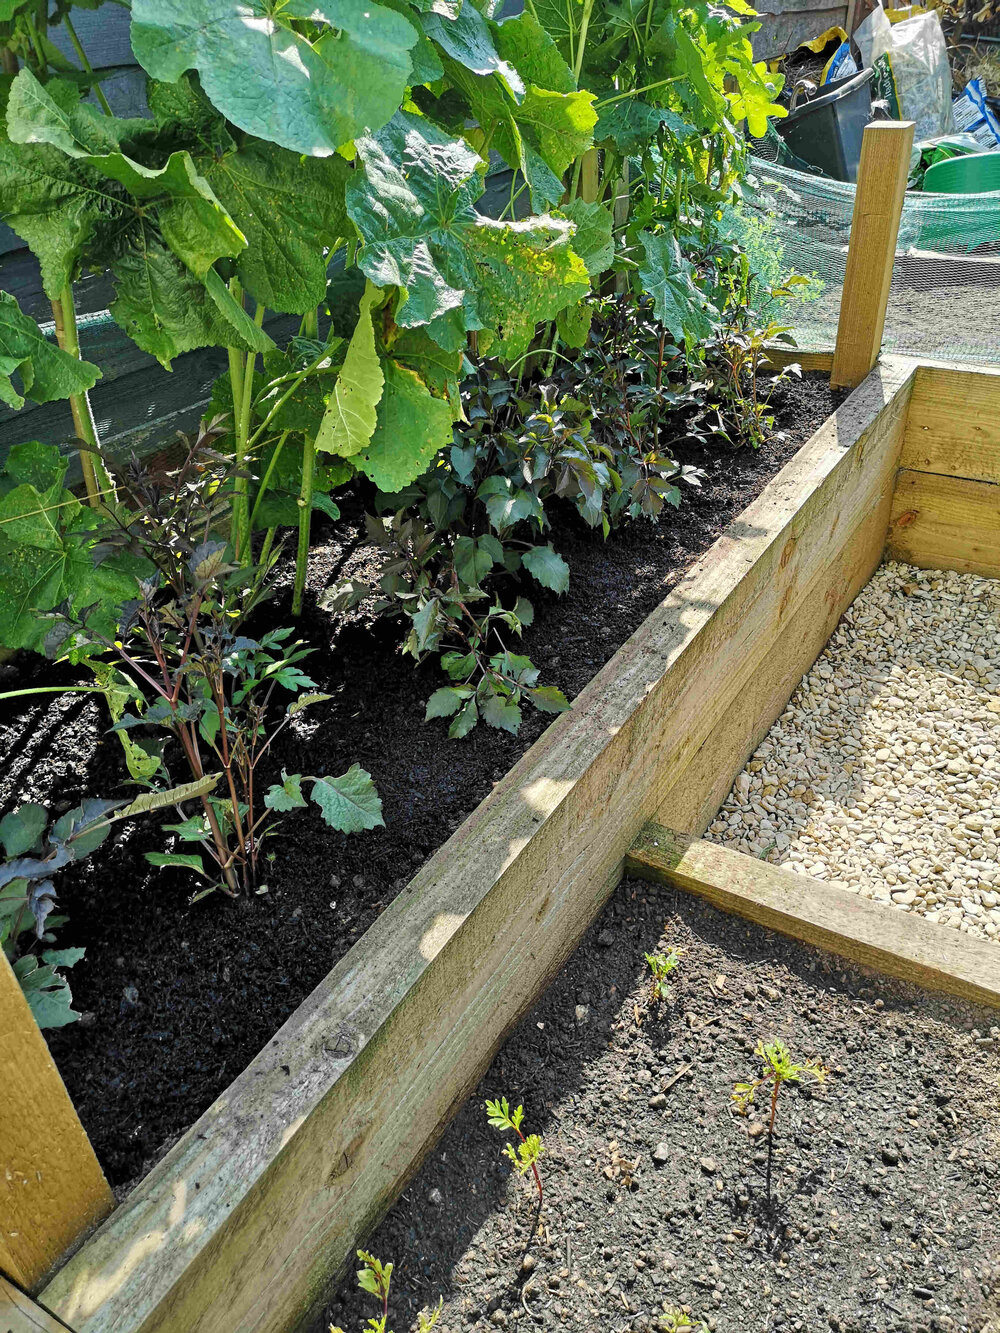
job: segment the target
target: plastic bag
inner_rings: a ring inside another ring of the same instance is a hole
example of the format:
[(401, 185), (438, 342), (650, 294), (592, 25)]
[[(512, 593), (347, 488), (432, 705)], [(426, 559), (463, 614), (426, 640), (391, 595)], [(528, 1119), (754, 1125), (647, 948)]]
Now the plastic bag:
[(941, 136), (914, 144), (911, 152), (908, 185), (909, 189), (922, 189), (923, 178), (929, 166), (949, 158), (983, 152), (984, 148), (971, 134), (958, 132), (950, 135)]
[(987, 102), (986, 90), (982, 80), (977, 78), (970, 81), (963, 92), (953, 102), (953, 112), (956, 124), (960, 130), (973, 136), (983, 150), (992, 151), (1000, 148), (1000, 122)]
[(944, 35), (937, 12), (930, 11), (893, 24), (883, 9), (877, 7), (858, 28), (854, 36), (865, 67), (874, 67), (876, 74), (875, 99), (886, 102), (891, 117), (915, 121), (915, 139), (919, 141), (951, 133), (955, 127), (952, 105), (951, 72)]

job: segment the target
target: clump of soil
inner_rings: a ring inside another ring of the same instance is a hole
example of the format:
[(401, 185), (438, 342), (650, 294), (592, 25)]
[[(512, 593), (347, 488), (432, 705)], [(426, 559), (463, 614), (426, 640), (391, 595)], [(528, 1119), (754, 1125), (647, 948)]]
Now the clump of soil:
[[(190, 906), (191, 876), (150, 868), (142, 853), (165, 847), (155, 818), (121, 827), (86, 864), (60, 873), (57, 888), (69, 921), (59, 932), (60, 946), (86, 946), (86, 957), (70, 974), (75, 1003), (85, 1022), (48, 1034), (51, 1051), (110, 1181), (121, 1188), (145, 1171), (243, 1069), (297, 1006), (552, 720), (529, 712), (517, 738), (482, 726), (462, 742), (448, 741), (444, 723), (424, 723), (425, 700), (442, 679), (434, 663), (419, 669), (398, 654), (398, 626), (369, 623), (365, 606), (353, 616), (331, 616), (318, 608), (317, 596), (349, 570), (356, 578), (372, 572), (360, 503), (347, 500), (341, 522), (316, 528), (305, 613), (295, 628), (316, 650), (304, 665), (332, 702), (303, 713), (273, 748), (270, 771), (259, 773), (261, 787), (278, 779), (280, 771), (340, 774), (356, 761), (372, 773), (383, 800), (386, 828), (349, 838), (332, 831), (312, 807), (287, 818), (271, 843), (273, 858), (263, 875), (268, 892), (231, 902), (216, 895)], [(552, 540), (571, 566), (570, 591), (562, 597), (532, 590), (537, 619), (523, 641), (546, 683), (558, 684), (572, 700), (742, 509), (753, 499), (846, 395), (817, 374), (780, 386), (775, 402), (782, 435), (760, 450), (685, 446), (679, 460), (705, 468), (706, 482), (658, 525), (634, 522), (604, 541), (569, 514)], [(104, 705), (73, 693), (9, 705), (0, 732), (0, 812), (35, 799), (61, 814), (87, 795), (114, 796), (128, 790), (118, 739), (110, 734)], [(0, 670), (5, 687), (72, 682), (73, 672), (24, 657)], [(291, 561), (283, 573), (283, 589), (255, 630), (290, 623)]]
[[(997, 1017), (849, 967), (672, 891), (626, 880), (550, 990), (502, 1049), (475, 1093), (369, 1243), (372, 1252), (395, 1263), (392, 1327), (403, 1333), (419, 1308), (445, 1296), (440, 1328), (448, 1333), (509, 1329), (655, 1330), (667, 1307), (685, 1308), (719, 1331), (822, 1333), (981, 1333), (1000, 1293), (1000, 1097)], [(824, 1086), (786, 1085), (779, 1103), (771, 1200), (764, 1194), (767, 1098), (744, 1119), (730, 1101), (733, 1083), (759, 1074), (756, 1043), (777, 1036), (798, 1060), (818, 1055), (833, 1071)], [(542, 1235), (532, 1235), (538, 1197), (502, 1157), (503, 1137), (487, 1126), (482, 1101), (502, 1094), (525, 1105), (525, 1128), (544, 1136)], [(686, 950), (666, 1003), (649, 1008), (649, 972), (642, 955), (673, 945)], [(353, 1333), (369, 1310), (347, 1279), (315, 1332), (332, 1320)]]

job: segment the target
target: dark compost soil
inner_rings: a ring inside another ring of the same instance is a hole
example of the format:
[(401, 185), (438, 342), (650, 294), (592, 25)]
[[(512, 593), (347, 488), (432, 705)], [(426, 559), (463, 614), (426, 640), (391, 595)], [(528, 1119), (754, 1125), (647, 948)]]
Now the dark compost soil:
[[(683, 1308), (721, 1333), (981, 1333), (1000, 1291), (1000, 1092), (1000, 1031), (993, 1015), (849, 969), (839, 962), (675, 892), (627, 879), (543, 999), (500, 1051), (484, 1079), (369, 1243), (371, 1252), (396, 1264), (390, 1326), (405, 1333), (419, 1308), (444, 1297), (441, 1331), (579, 1329), (602, 1333), (658, 1329), (666, 1307)], [(822, 1088), (787, 1085), (779, 1101), (770, 1205), (765, 1194), (767, 1101), (740, 1117), (730, 1102), (733, 1082), (758, 1075), (757, 1041), (781, 1037), (797, 1061), (817, 1054), (832, 1071)], [(531, 1235), (539, 1211), (531, 1177), (519, 1178), (501, 1154), (505, 1136), (487, 1125), (482, 1100), (503, 1095), (525, 1106), (524, 1131), (543, 1134), (543, 1235)], [(651, 1010), (645, 954), (673, 944), (686, 950), (666, 1002)], [(376, 1305), (345, 1280), (316, 1333), (332, 1322), (353, 1333)]]
[[(441, 682), (435, 664), (418, 670), (399, 656), (396, 626), (368, 623), (364, 607), (352, 617), (333, 617), (317, 609), (315, 596), (346, 573), (363, 578), (370, 558), (360, 511), (346, 512), (336, 526), (316, 527), (306, 611), (296, 630), (317, 649), (304, 665), (333, 702), (303, 713), (273, 748), (273, 768), (314, 774), (341, 773), (355, 760), (372, 773), (383, 799), (386, 828), (351, 838), (332, 832), (311, 809), (288, 817), (273, 840), (266, 893), (232, 902), (216, 894), (190, 907), (191, 879), (174, 870), (152, 870), (142, 853), (164, 848), (164, 836), (153, 819), (122, 826), (86, 864), (63, 872), (57, 887), (69, 921), (59, 932), (60, 946), (86, 945), (87, 956), (70, 974), (74, 998), (84, 1022), (48, 1034), (50, 1048), (111, 1183), (122, 1186), (142, 1173), (242, 1070), (300, 1002), (542, 731), (550, 719), (529, 712), (518, 738), (481, 726), (463, 742), (448, 741), (443, 723), (423, 723), (426, 696)], [(762, 450), (690, 451), (680, 459), (706, 468), (706, 484), (656, 526), (639, 521), (613, 534), (606, 543), (571, 521), (553, 537), (572, 569), (570, 592), (562, 597), (532, 592), (537, 619), (523, 642), (545, 680), (574, 697), (682, 575), (842, 400), (819, 375), (780, 388), (778, 422), (785, 435)], [(7, 713), (0, 731), (0, 806), (5, 811), (26, 800), (39, 800), (62, 812), (87, 795), (118, 795), (126, 776), (118, 741), (108, 733), (104, 705), (72, 693)], [(72, 680), (24, 657), (1, 669), (7, 687)], [(271, 624), (289, 623), (287, 591), (267, 608)]]

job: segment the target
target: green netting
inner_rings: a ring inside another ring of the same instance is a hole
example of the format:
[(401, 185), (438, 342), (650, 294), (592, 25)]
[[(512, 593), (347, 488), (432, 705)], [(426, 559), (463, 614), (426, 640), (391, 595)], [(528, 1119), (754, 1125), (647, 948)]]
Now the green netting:
[[(937, 195), (908, 191), (903, 209), (883, 344), (886, 351), (990, 364), (1000, 363), (1000, 191), (976, 195)], [(810, 279), (791, 299), (770, 302), (769, 315), (790, 328), (799, 347), (814, 352), (834, 347), (854, 204), (855, 186), (755, 156), (743, 203), (728, 213), (729, 233), (746, 248), (761, 277), (762, 290), (794, 271)], [(759, 148), (789, 160), (779, 147), (766, 139)]]

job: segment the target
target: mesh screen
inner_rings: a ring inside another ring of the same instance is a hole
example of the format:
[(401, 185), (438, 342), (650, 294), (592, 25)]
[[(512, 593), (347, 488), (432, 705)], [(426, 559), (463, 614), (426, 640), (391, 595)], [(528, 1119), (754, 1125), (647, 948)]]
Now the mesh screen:
[[(1000, 192), (975, 195), (941, 195), (908, 191), (903, 208), (883, 343), (885, 351), (987, 364), (1000, 364)], [(730, 233), (746, 248), (765, 288), (776, 284), (792, 270), (808, 278), (788, 300), (768, 301), (761, 290), (758, 303), (774, 320), (789, 327), (799, 347), (809, 351), (828, 351), (834, 348), (856, 187), (755, 155), (753, 162), (753, 185), (748, 181), (743, 202), (727, 216)], [(779, 149), (763, 140), (759, 148), (774, 157)]]

